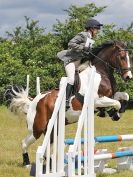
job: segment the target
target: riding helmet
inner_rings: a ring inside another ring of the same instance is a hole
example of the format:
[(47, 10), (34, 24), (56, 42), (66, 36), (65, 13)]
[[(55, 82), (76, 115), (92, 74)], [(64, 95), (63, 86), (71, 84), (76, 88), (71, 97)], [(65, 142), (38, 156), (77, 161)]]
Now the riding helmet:
[(85, 29), (94, 28), (100, 29), (101, 25), (102, 26), (104, 25), (102, 24), (98, 21), (94, 19), (90, 19), (86, 22)]

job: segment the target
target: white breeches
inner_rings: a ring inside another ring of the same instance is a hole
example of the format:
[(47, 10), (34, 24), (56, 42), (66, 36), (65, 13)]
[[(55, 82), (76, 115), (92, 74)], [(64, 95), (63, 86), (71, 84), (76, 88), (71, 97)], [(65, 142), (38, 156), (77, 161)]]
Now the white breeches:
[(78, 67), (80, 63), (80, 60), (78, 60), (73, 62), (72, 62), (66, 65), (65, 68), (66, 74), (68, 78), (68, 83), (72, 85), (74, 85), (75, 74), (75, 70), (77, 66)]
[(74, 81), (75, 71), (75, 65), (72, 61), (71, 63), (67, 64), (65, 67), (66, 74), (68, 78), (68, 83), (72, 85), (74, 85)]

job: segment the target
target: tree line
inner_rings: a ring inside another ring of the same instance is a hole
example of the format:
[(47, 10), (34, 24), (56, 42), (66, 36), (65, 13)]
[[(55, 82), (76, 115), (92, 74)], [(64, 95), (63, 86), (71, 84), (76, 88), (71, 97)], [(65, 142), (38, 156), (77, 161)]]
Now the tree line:
[[(97, 7), (94, 3), (90, 3), (83, 6), (79, 7), (72, 5), (65, 11), (67, 15), (67, 18), (64, 23), (59, 20), (58, 19), (54, 25), (53, 23), (53, 31), (48, 33), (45, 32), (45, 27), (40, 27), (39, 21), (30, 18), (25, 16), (25, 27), (19, 26), (15, 27), (15, 29), (10, 32), (6, 32), (7, 38), (0, 37), (0, 98), (0, 102), (3, 103), (3, 96), (5, 91), (9, 85), (17, 85), (26, 86), (26, 75), (29, 74), (30, 76), (30, 95), (35, 97), (35, 81), (37, 76), (39, 76), (41, 81), (41, 91), (45, 91), (53, 88), (58, 87), (59, 82), (61, 77), (65, 75), (64, 67), (62, 62), (57, 57), (57, 52), (67, 48), (69, 40), (73, 37), (79, 32), (84, 31), (84, 25), (87, 19), (91, 18), (95, 18), (98, 14), (103, 12), (107, 7)], [(105, 24), (102, 31), (95, 40), (96, 40), (96, 45), (101, 43), (105, 41), (115, 40), (119, 40), (123, 41), (127, 43), (131, 59), (133, 55), (133, 22), (125, 28), (119, 28), (114, 24)], [(122, 79), (116, 73), (117, 85), (117, 91), (127, 91), (130, 95), (130, 97), (133, 97), (133, 82), (123, 83)]]

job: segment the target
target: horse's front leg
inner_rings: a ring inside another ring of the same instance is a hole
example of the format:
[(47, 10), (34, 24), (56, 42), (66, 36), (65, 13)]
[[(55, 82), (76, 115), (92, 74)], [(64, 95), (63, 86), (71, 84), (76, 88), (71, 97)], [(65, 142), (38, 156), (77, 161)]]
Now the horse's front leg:
[(22, 149), (23, 155), (22, 153), (23, 157), (23, 165), (27, 168), (31, 167), (30, 166), (30, 162), (28, 152), (28, 147), (36, 141), (35, 137), (34, 137), (33, 133), (30, 133), (26, 138), (22, 140)]
[(114, 95), (114, 99), (120, 101), (121, 105), (121, 107), (119, 111), (121, 113), (125, 112), (129, 99), (129, 95), (125, 92), (116, 92)]
[(119, 111), (121, 107), (121, 105), (119, 101), (109, 98), (105, 96), (103, 97), (102, 97), (95, 99), (94, 103), (95, 107), (95, 109), (98, 108), (102, 108), (113, 107), (109, 113), (108, 111), (109, 116), (113, 119), (111, 120), (117, 121), (121, 118), (120, 117)]

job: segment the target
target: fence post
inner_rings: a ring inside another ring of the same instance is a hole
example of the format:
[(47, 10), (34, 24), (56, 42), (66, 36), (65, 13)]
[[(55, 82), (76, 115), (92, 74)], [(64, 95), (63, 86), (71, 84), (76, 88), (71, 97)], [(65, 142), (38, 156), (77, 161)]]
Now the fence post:
[(29, 92), (29, 75), (27, 75), (27, 79), (26, 92), (28, 98)]
[(40, 94), (40, 77), (37, 77), (36, 80), (36, 93), (37, 95)]

